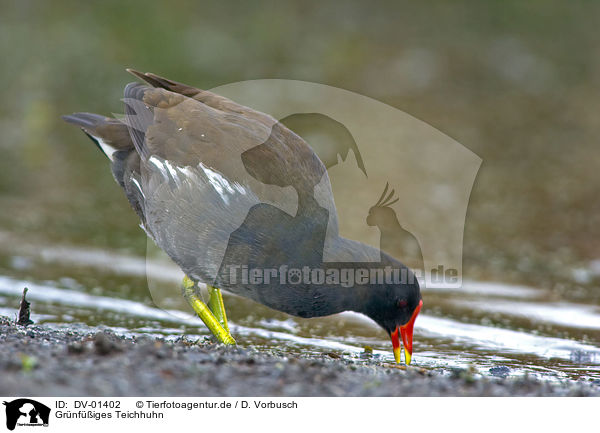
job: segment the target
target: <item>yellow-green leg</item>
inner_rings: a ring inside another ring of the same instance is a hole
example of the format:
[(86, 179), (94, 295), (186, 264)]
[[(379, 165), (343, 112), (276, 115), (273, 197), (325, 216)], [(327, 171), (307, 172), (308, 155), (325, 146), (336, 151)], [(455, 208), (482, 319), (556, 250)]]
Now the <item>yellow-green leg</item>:
[(209, 294), (209, 299), (208, 306), (223, 328), (229, 333), (229, 331), (226, 314), (225, 308), (222, 295), (220, 289), (209, 285), (207, 285), (208, 290)]
[[(217, 319), (209, 307), (201, 300), (197, 294), (197, 289), (196, 285), (191, 279), (186, 276), (183, 281), (183, 294), (189, 304), (217, 339), (220, 342), (224, 344), (236, 344), (235, 340), (230, 334), (228, 329), (222, 297), (219, 289), (209, 287), (209, 290), (217, 291), (219, 293), (213, 296), (211, 291), (211, 300), (215, 305), (215, 311), (219, 311), (220, 319)], [(224, 327), (221, 323), (225, 323)], [(217, 303), (219, 307), (217, 308)]]

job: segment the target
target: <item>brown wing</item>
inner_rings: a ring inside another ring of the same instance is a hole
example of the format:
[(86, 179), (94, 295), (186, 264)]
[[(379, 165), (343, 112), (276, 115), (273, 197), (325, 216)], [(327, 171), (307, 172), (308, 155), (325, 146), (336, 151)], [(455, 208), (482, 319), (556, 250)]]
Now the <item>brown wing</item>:
[[(268, 115), (236, 103), (224, 97), (151, 74), (130, 70), (134, 75), (143, 79), (154, 87), (131, 84), (125, 90), (128, 123), (146, 141), (136, 144), (139, 153), (158, 156), (175, 164), (185, 166), (194, 166), (201, 162), (218, 170), (230, 180), (239, 180), (238, 175), (247, 176), (248, 172), (257, 180), (266, 184), (281, 186), (294, 186), (297, 190), (310, 191), (322, 178), (325, 168), (314, 152), (303, 139)], [(246, 170), (239, 166), (240, 157)]]
[(275, 121), (271, 116), (239, 104), (225, 97), (213, 93), (209, 91), (200, 89), (181, 83), (164, 78), (152, 73), (142, 73), (130, 68), (126, 70), (155, 88), (161, 88), (181, 95), (189, 97), (205, 104), (212, 108), (228, 113), (242, 114), (256, 120), (264, 123), (273, 124)]

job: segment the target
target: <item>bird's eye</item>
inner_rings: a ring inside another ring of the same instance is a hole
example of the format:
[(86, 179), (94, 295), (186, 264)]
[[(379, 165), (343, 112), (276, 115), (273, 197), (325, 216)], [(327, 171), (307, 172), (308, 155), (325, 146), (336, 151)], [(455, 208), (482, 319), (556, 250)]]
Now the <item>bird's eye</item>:
[(399, 300), (398, 300), (396, 304), (399, 309), (404, 308), (407, 306), (407, 301), (403, 299)]

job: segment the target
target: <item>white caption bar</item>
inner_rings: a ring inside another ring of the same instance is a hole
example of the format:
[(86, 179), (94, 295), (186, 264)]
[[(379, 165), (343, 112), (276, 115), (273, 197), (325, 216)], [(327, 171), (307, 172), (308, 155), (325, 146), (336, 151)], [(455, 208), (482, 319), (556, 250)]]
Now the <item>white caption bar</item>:
[(555, 398), (551, 399), (531, 398), (300, 398), (241, 397), (237, 398), (209, 397), (148, 397), (106, 398), (0, 397), (4, 404), (1, 417), (2, 429), (23, 433), (80, 432), (84, 429), (85, 433), (128, 430), (165, 433), (167, 428), (179, 431), (213, 432), (248, 431), (274, 432), (351, 431), (431, 431), (456, 432), (557, 431), (572, 431), (578, 427), (589, 428), (597, 423), (598, 398)]

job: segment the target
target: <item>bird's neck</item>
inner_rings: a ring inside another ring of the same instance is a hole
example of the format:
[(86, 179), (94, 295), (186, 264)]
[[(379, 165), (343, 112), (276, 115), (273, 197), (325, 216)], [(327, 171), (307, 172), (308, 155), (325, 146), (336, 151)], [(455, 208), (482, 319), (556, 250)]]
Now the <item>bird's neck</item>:
[[(334, 314), (344, 311), (354, 311), (371, 316), (372, 305), (377, 304), (380, 299), (386, 295), (386, 286), (393, 283), (402, 278), (402, 272), (406, 272), (409, 279), (410, 270), (401, 263), (378, 249), (353, 240), (338, 237), (332, 245), (332, 254), (322, 263), (326, 273), (330, 270), (334, 270), (334, 275), (339, 275), (339, 284), (327, 285), (320, 290), (318, 302), (322, 315)], [(358, 281), (362, 274), (363, 281)]]
[[(313, 296), (314, 316), (326, 316), (339, 313), (346, 311), (353, 311), (361, 313), (366, 313), (365, 306), (369, 304), (369, 298), (377, 295), (366, 286), (354, 284), (350, 285), (350, 281), (342, 274), (340, 283), (326, 285), (316, 290)], [(345, 272), (348, 268), (342, 268), (338, 265), (326, 267), (326, 271), (334, 268), (341, 273)]]

